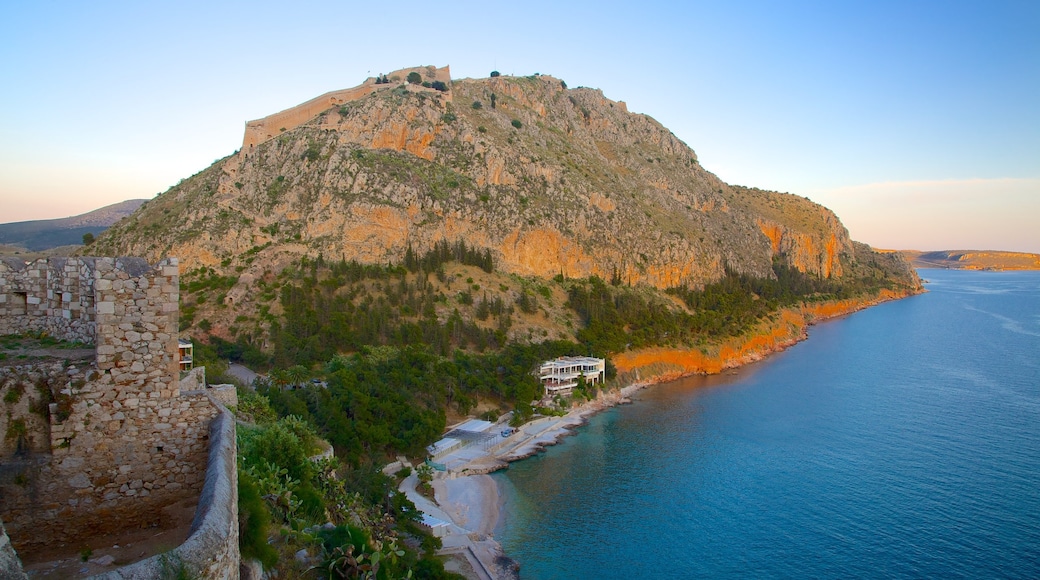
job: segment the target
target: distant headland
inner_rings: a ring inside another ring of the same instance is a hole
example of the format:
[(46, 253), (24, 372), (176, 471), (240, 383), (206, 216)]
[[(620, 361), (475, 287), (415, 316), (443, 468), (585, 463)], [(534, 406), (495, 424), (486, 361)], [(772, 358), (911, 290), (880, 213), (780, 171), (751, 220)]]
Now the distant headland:
[(903, 250), (899, 252), (916, 268), (934, 268), (968, 270), (1002, 271), (1023, 270), (1040, 270), (1040, 254), (1018, 252), (987, 250), (952, 250), (930, 251)]

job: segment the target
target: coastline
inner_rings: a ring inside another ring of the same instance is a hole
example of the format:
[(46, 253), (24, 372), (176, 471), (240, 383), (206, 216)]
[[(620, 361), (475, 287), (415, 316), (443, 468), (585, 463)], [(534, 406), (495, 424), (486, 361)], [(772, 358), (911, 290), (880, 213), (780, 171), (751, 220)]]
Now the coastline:
[[(884, 302), (913, 296), (918, 293), (885, 292), (871, 300), (853, 300), (835, 301), (782, 310), (777, 320), (771, 321), (741, 340), (732, 340), (719, 345), (715, 356), (706, 356), (701, 350), (656, 348), (622, 354), (628, 366), (617, 363), (620, 381), (633, 381), (619, 389), (600, 393), (596, 398), (574, 407), (563, 416), (540, 418), (521, 426), (506, 445), (468, 458), (433, 481), (437, 510), (457, 528), (442, 538), (445, 547), (439, 553), (452, 557), (460, 554), (460, 544), (466, 548), (471, 568), (462, 565), (456, 570), (471, 579), (519, 578), (519, 565), (508, 557), (492, 535), (499, 522), (501, 500), (497, 483), (487, 474), (507, 467), (509, 463), (532, 456), (572, 434), (593, 415), (617, 405), (631, 403), (630, 396), (646, 387), (696, 374), (713, 374), (762, 360), (808, 338), (807, 328), (814, 324), (847, 315)], [(402, 482), (402, 492), (408, 486)]]

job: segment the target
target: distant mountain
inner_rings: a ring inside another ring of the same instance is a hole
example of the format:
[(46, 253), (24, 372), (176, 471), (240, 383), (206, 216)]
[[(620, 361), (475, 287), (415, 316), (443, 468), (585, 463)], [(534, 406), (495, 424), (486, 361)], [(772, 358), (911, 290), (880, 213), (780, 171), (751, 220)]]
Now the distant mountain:
[(130, 215), (145, 203), (145, 199), (133, 199), (106, 206), (80, 215), (59, 219), (37, 220), (0, 224), (0, 244), (7, 244), (19, 246), (31, 251), (40, 251), (62, 246), (82, 244), (82, 238), (87, 233), (98, 235), (123, 218)]
[(917, 268), (936, 268), (970, 270), (990, 270), (994, 271), (1015, 270), (1040, 270), (1040, 254), (1018, 252), (983, 250), (953, 250), (927, 251), (905, 250), (900, 252)]

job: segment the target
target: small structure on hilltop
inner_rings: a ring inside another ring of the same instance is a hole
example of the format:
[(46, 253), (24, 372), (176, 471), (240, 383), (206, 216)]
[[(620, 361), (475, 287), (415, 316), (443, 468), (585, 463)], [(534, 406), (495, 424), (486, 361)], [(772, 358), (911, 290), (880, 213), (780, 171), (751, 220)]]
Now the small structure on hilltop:
[(601, 384), (605, 378), (605, 359), (590, 357), (577, 357), (562, 357), (543, 363), (540, 368), (539, 377), (545, 389), (545, 396), (550, 397), (560, 394), (567, 394), (577, 387), (579, 377), (583, 377), (587, 384)]

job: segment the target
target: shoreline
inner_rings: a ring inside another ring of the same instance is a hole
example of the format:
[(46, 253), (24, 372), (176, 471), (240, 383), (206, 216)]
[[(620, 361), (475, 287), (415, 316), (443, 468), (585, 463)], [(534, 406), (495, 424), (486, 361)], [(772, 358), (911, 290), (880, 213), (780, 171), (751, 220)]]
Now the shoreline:
[[(736, 346), (728, 342), (719, 346), (720, 354), (707, 365), (689, 366), (689, 362), (706, 362), (704, 357), (683, 360), (675, 355), (694, 351), (677, 349), (647, 349), (638, 354), (650, 353), (642, 365), (627, 370), (627, 379), (632, 380), (632, 370), (636, 379), (624, 387), (599, 394), (596, 398), (574, 407), (561, 417), (542, 417), (521, 426), (509, 439), (518, 438), (498, 449), (481, 453), (434, 480), (436, 507), (460, 530), (451, 536), (451, 548), (446, 538), (440, 554), (453, 557), (458, 554), (459, 532), (474, 542), (468, 549), (483, 569), (465, 576), (478, 579), (519, 578), (519, 564), (509, 558), (493, 535), (501, 520), (502, 500), (497, 484), (488, 474), (508, 467), (509, 463), (530, 457), (570, 436), (593, 415), (618, 405), (632, 403), (630, 396), (647, 387), (695, 375), (711, 375), (763, 360), (808, 338), (808, 326), (845, 316), (882, 303), (917, 295), (917, 293), (883, 293), (870, 300), (850, 300), (800, 306), (797, 316), (792, 317), (793, 308), (781, 311), (779, 324), (785, 331), (778, 334), (776, 323), (762, 327), (768, 334), (754, 334)], [(652, 373), (646, 378), (640, 377), (641, 368)]]

